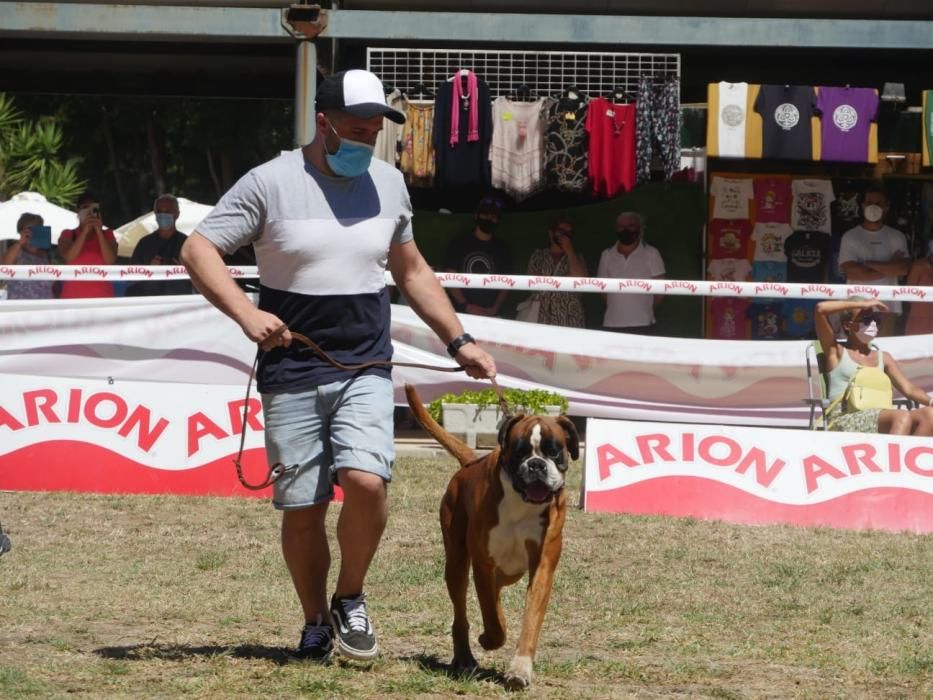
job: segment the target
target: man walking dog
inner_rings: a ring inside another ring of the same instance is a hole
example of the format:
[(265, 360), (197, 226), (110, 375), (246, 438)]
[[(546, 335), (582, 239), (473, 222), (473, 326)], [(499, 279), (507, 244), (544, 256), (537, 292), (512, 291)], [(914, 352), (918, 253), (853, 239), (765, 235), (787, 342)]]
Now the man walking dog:
[[(250, 171), (223, 198), (183, 246), (182, 259), (203, 296), (238, 323), (262, 351), (257, 376), (263, 404), (267, 458), (289, 467), (274, 486), (273, 506), (283, 511), (281, 547), (305, 616), (297, 657), (325, 661), (336, 647), (345, 656), (366, 661), (379, 653), (364, 594), (365, 577), (384, 530), (387, 516), (386, 491), (394, 463), (393, 387), (387, 366), (350, 373), (333, 367), (309, 349), (292, 342), (292, 330), (309, 337), (340, 364), (391, 360), (390, 303), (383, 279), (387, 264), (409, 304), (448, 347), (448, 351), (475, 379), (495, 376), (495, 362), (464, 331), (447, 297), (413, 240), (410, 200), (401, 173), (372, 155), (384, 118), (403, 124), (405, 115), (387, 106), (381, 81), (369, 71), (350, 70), (327, 77), (318, 88), (315, 139), (305, 147), (284, 154)], [(252, 242), (261, 279), (257, 309), (227, 273), (221, 256)], [(328, 607), (327, 590), (330, 554), (325, 518), (337, 482), (345, 495), (335, 534), (342, 558), (334, 592)]]

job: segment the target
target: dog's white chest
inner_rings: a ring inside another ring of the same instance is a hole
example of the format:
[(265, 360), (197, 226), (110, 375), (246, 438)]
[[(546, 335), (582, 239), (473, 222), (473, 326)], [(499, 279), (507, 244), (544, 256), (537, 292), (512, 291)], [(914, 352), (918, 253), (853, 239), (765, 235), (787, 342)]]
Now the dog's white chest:
[(506, 575), (518, 575), (528, 570), (529, 563), (526, 543), (531, 539), (539, 548), (545, 531), (542, 516), (549, 504), (530, 504), (525, 502), (514, 490), (506, 477), (500, 475), (505, 495), (498, 507), (498, 524), (489, 532), (488, 552), (498, 568)]

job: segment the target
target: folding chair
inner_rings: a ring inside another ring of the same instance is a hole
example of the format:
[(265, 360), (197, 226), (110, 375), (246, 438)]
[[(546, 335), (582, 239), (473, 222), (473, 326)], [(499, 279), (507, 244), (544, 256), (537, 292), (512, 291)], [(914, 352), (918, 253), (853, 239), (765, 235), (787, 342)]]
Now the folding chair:
[[(805, 352), (807, 379), (808, 396), (804, 401), (809, 408), (809, 430), (820, 428), (827, 431), (827, 423), (825, 419), (825, 412), (832, 403), (827, 397), (828, 380), (825, 369), (825, 357), (819, 340), (813, 340), (807, 346)], [(817, 417), (816, 413), (818, 407), (821, 414)]]

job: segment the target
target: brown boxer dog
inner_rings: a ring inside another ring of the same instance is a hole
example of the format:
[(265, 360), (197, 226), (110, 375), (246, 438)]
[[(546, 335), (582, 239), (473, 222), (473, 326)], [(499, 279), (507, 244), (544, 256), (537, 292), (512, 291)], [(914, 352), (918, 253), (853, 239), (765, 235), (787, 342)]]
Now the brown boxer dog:
[(501, 426), (497, 447), (485, 457), (478, 457), (470, 447), (444, 430), (427, 412), (412, 385), (405, 385), (410, 408), (420, 425), (460, 462), (462, 468), (453, 475), (441, 503), (440, 518), (446, 556), (445, 579), (454, 610), (452, 631), (454, 654), (451, 666), (458, 672), (469, 672), (478, 666), (470, 648), (466, 599), (471, 565), (484, 628), (477, 641), (486, 651), (500, 648), (506, 641), (506, 626), (500, 603), (501, 589), (520, 580), (527, 570), (529, 574), (521, 632), (506, 678), (508, 689), (525, 689), (531, 684), (533, 661), (562, 546), (562, 532), (566, 509), (564, 478), (570, 460), (579, 457), (579, 440), (575, 427), (566, 416), (555, 417), (516, 415)]

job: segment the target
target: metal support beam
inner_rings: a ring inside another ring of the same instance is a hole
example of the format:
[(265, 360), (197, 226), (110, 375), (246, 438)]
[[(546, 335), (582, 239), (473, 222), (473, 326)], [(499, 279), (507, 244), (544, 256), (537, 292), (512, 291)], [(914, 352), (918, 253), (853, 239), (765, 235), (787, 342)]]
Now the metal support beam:
[[(494, 42), (516, 45), (525, 44), (681, 47), (688, 46), (788, 48), (841, 48), (909, 50), (933, 50), (933, 21), (687, 17), (459, 12), (420, 12), (341, 10), (328, 11), (329, 24), (321, 37), (374, 41), (455, 42), (465, 45)], [(194, 7), (69, 3), (12, 2), (0, 0), (0, 36), (20, 35), (83, 39), (230, 41), (292, 41), (281, 25), (281, 10), (228, 7)]]
[(0, 4), (0, 36), (29, 36), (92, 40), (211, 41), (290, 42), (295, 41), (281, 25), (281, 11), (277, 9), (132, 5), (77, 3), (9, 2), (3, 0)]
[(300, 41), (297, 46), (296, 62), (295, 121), (295, 146), (305, 146), (313, 140), (315, 133), (315, 106), (316, 90), (317, 56), (316, 46), (310, 41)]
[(623, 46), (681, 47), (689, 46), (737, 47), (901, 49), (933, 49), (933, 21), (919, 21), (690, 17), (566, 15), (373, 11), (341, 11), (331, 13), (329, 25), (322, 37), (429, 42), (454, 41), (466, 45), (488, 42)]

